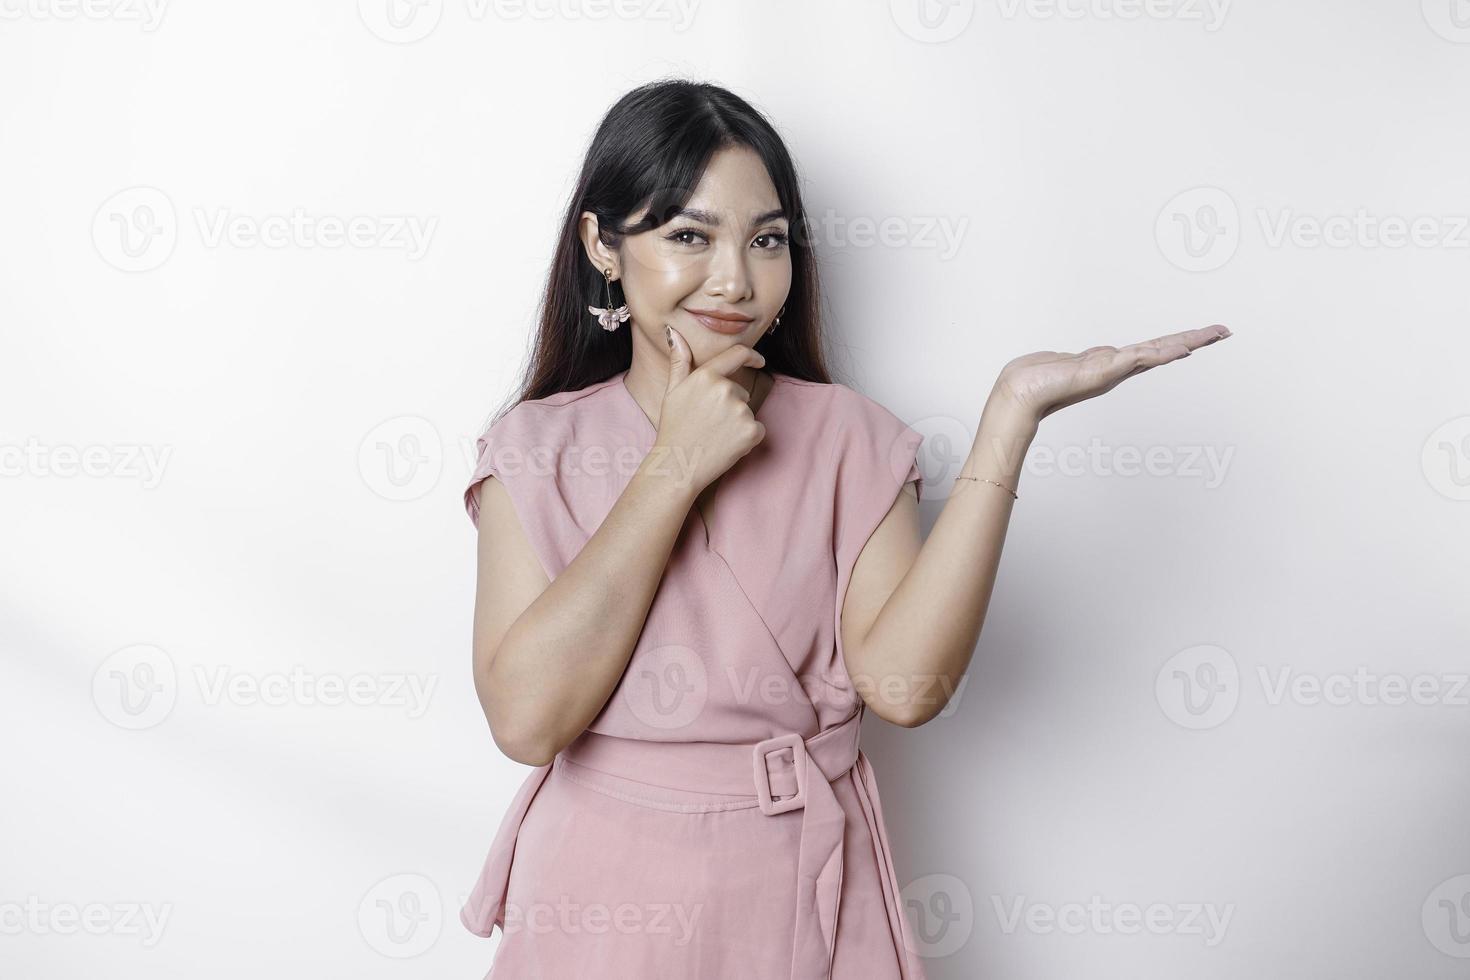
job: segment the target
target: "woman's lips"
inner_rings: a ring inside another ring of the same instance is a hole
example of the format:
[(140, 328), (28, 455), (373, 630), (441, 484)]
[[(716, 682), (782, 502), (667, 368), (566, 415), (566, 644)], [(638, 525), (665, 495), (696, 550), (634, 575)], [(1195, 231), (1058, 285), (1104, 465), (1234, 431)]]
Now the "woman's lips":
[(690, 312), (691, 316), (706, 328), (724, 335), (740, 335), (747, 329), (753, 321), (749, 320), (727, 320)]

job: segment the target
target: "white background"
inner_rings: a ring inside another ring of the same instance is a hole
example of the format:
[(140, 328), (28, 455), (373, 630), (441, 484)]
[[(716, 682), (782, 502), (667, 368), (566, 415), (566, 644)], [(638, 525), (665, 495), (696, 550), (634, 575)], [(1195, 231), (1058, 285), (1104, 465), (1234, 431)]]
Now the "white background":
[[(454, 917), (524, 770), (492, 744), (469, 679), (474, 534), (460, 504), (475, 436), (516, 380), (561, 208), (598, 118), (629, 87), (672, 74), (725, 84), (769, 114), (796, 156), (820, 240), (838, 376), (927, 433), (925, 524), (936, 517), (996, 372), (1016, 354), (1130, 342), (1219, 321), (1236, 336), (1045, 420), (1023, 479), (991, 612), (955, 711), (913, 732), (869, 720), (865, 739), (931, 978), (1463, 977), (1470, 966), (1470, 729), (1466, 543), (1470, 522), (1470, 246), (1469, 7), (1442, 2), (1113, 0), (851, 3), (486, 7), (472, 0), (431, 0), (393, 28), (379, 2), (136, 5), (0, 0), (1, 385), (0, 974), (18, 977), (482, 977), (496, 944), (468, 934)], [(362, 242), (333, 247), (309, 230), (270, 244), (211, 233), (222, 218), (248, 230), (299, 210), (310, 221), (364, 219)], [(331, 683), (368, 685), (349, 703), (321, 703)], [(1116, 465), (1154, 448), (1153, 471), (1122, 475)], [(402, 218), (428, 232), (416, 250), (393, 229)], [(1129, 930), (1129, 902), (1167, 924)], [(1431, 703), (1391, 704), (1397, 678)]]

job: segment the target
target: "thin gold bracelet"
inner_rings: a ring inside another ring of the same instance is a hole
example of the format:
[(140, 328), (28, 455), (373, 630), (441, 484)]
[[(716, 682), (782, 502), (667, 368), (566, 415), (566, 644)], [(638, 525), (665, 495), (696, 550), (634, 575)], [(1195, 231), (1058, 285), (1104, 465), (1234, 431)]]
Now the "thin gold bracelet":
[(984, 478), (957, 476), (956, 480), (964, 479), (967, 480), (973, 480), (977, 482), (984, 482), (991, 483), (1005, 490), (1012, 495), (1013, 499), (1018, 499), (1018, 494), (1013, 490), (998, 482)]

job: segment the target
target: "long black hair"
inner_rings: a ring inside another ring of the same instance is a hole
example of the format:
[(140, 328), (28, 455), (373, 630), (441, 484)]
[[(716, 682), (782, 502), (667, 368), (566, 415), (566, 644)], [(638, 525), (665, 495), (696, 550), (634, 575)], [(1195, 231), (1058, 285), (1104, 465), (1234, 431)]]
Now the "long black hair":
[[(538, 326), (517, 395), (501, 413), (521, 401), (579, 389), (607, 379), (632, 365), (632, 327), (606, 332), (586, 308), (605, 305), (607, 290), (603, 275), (588, 258), (578, 231), (582, 212), (596, 214), (603, 243), (616, 249), (624, 237), (662, 226), (691, 198), (710, 159), (721, 149), (745, 145), (762, 158), (789, 222), (792, 281), (779, 327), (755, 345), (766, 358), (766, 369), (821, 383), (831, 383), (822, 355), (817, 267), (795, 167), (782, 139), (764, 116), (742, 98), (717, 85), (674, 78), (645, 84), (623, 95), (604, 116), (586, 154), (579, 179), (570, 196), (539, 311)], [(612, 283), (613, 304), (623, 303), (619, 282)], [(649, 214), (638, 224), (625, 223), (646, 206)]]

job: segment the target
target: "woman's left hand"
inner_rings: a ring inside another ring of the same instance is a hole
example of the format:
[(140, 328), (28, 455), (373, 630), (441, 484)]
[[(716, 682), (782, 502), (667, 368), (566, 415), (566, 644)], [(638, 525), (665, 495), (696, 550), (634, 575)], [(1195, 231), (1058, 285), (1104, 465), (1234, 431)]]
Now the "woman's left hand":
[(1004, 398), (1036, 422), (1062, 408), (1107, 392), (1126, 379), (1159, 365), (1188, 356), (1194, 350), (1231, 336), (1231, 331), (1222, 324), (1168, 335), (1123, 347), (1096, 346), (1079, 353), (1041, 351), (1018, 357), (1007, 364), (996, 381), (994, 394)]

